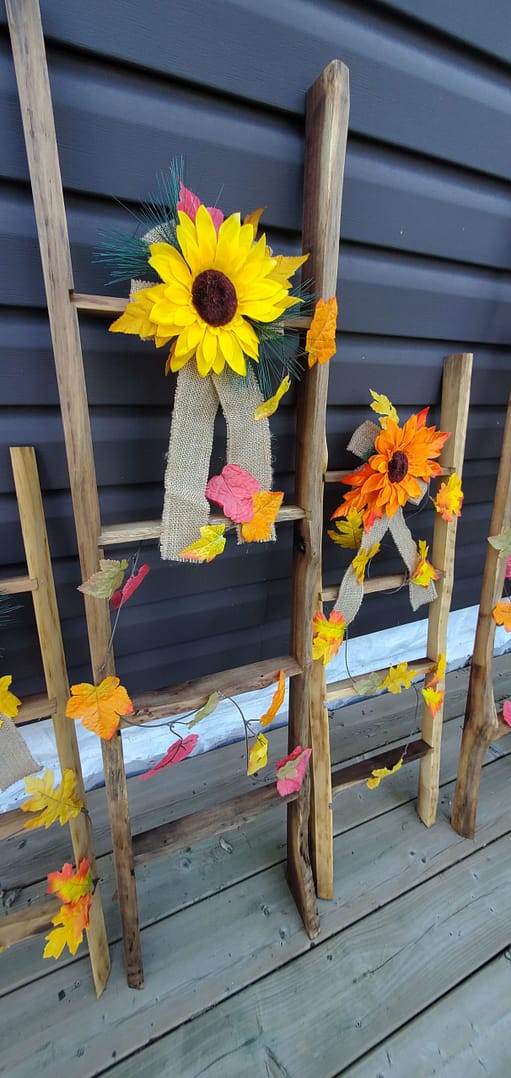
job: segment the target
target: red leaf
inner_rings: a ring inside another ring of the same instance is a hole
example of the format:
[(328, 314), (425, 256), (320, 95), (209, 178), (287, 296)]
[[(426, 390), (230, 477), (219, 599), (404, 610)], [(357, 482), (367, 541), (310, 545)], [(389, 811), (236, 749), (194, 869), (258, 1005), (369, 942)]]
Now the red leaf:
[(302, 750), (302, 746), (297, 746), (290, 754), (276, 763), (277, 789), (278, 793), (283, 797), (294, 792), (298, 792), (301, 788), (307, 767), (312, 751), (309, 747)]
[(260, 490), (261, 484), (256, 478), (236, 464), (228, 464), (223, 469), (221, 475), (212, 477), (207, 484), (205, 493), (210, 500), (221, 506), (226, 516), (236, 523), (243, 523), (252, 520), (254, 512), (253, 494)]
[(511, 701), (505, 700), (503, 706), (503, 717), (502, 715), (503, 720), (507, 725), (511, 727)]
[(183, 739), (179, 739), (172, 744), (163, 758), (148, 771), (138, 777), (142, 779), (146, 779), (160, 770), (172, 765), (177, 764), (187, 757), (194, 749), (199, 739), (198, 734), (190, 734)]
[(138, 588), (141, 584), (150, 570), (149, 565), (145, 564), (140, 567), (137, 573), (132, 575), (127, 579), (122, 588), (115, 591), (111, 597), (111, 605), (114, 610), (118, 609), (120, 605), (126, 603), (131, 596)]

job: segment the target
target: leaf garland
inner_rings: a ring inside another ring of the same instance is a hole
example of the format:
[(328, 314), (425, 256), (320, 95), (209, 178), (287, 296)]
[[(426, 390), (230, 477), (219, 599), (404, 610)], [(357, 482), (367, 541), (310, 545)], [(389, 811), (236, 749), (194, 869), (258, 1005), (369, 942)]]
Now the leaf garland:
[(121, 716), (133, 713), (133, 704), (119, 678), (114, 676), (107, 676), (97, 687), (86, 682), (71, 686), (71, 694), (66, 707), (66, 716), (81, 721), (84, 727), (92, 731), (105, 740), (110, 740), (118, 727)]
[(386, 767), (373, 769), (371, 773), (371, 777), (367, 779), (366, 785), (370, 790), (378, 787), (382, 779), (396, 772), (401, 768), (404, 761), (404, 756), (402, 756), (393, 767), (389, 768)]
[(23, 825), (24, 829), (32, 829), (40, 827), (47, 829), (57, 821), (62, 826), (72, 819), (77, 817), (84, 808), (84, 804), (78, 797), (76, 790), (76, 773), (71, 769), (64, 769), (61, 781), (58, 785), (54, 787), (54, 772), (48, 768), (41, 777), (27, 776), (24, 780), (26, 793), (31, 795), (28, 800), (22, 803), (21, 810), (26, 813), (38, 813), (31, 819), (27, 819)]
[(60, 872), (53, 872), (48, 875), (48, 892), (55, 894), (63, 900), (63, 904), (51, 921), (55, 927), (45, 938), (47, 943), (43, 953), (44, 958), (52, 957), (58, 959), (66, 945), (73, 956), (83, 939), (83, 933), (90, 925), (90, 908), (93, 890), (93, 884), (88, 860), (83, 858), (76, 873), (70, 864), (66, 863)]
[(409, 689), (418, 672), (416, 670), (410, 669), (406, 661), (390, 667), (386, 676), (380, 684), (380, 689), (385, 689), (391, 693), (396, 694), (400, 694), (403, 688)]
[(276, 784), (278, 793), (283, 797), (293, 793), (297, 792), (301, 789), (307, 768), (312, 752), (311, 748), (302, 748), (299, 744), (293, 751), (284, 758), (278, 761), (275, 768), (277, 780)]
[(225, 524), (218, 525), (207, 525), (200, 527), (201, 538), (196, 541), (180, 552), (179, 557), (192, 561), (209, 563), (224, 551), (226, 540), (224, 536)]
[(262, 715), (259, 721), (261, 726), (266, 727), (273, 721), (284, 701), (285, 693), (285, 678), (284, 671), (281, 669), (278, 676), (278, 683), (270, 705), (266, 712)]

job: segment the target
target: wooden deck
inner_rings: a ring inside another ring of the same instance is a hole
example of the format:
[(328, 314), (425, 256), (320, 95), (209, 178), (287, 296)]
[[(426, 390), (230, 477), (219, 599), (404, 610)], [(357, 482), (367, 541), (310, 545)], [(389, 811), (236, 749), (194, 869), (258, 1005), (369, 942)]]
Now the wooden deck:
[[(92, 793), (91, 802), (113, 961), (112, 977), (102, 998), (96, 1001), (88, 961), (80, 951), (75, 959), (42, 962), (42, 936), (6, 951), (0, 958), (0, 1073), (12, 1078), (41, 1074), (69, 1078), (115, 1073), (115, 1078), (257, 1078), (325, 1078), (343, 1073), (362, 1078), (419, 1078), (438, 1074), (456, 1077), (511, 1074), (511, 808), (511, 736), (492, 745), (483, 773), (476, 841), (461, 839), (448, 824), (468, 673), (461, 671), (448, 676), (439, 821), (430, 831), (419, 822), (414, 809), (418, 765), (411, 764), (370, 792), (364, 784), (341, 792), (335, 800), (335, 900), (321, 905), (321, 936), (312, 944), (306, 936), (284, 879), (285, 811), (280, 806), (243, 828), (138, 869), (146, 988), (139, 992), (126, 988), (103, 790)], [(130, 802), (135, 831), (161, 822), (171, 811), (181, 816), (185, 797), (194, 809), (247, 788), (242, 746), (233, 746), (187, 762), (148, 781), (130, 780)], [(388, 696), (338, 711), (332, 718), (332, 754), (335, 763), (409, 735), (413, 714), (411, 693), (395, 698)], [(58, 867), (70, 856), (64, 828), (13, 839), (3, 845), (0, 879), (5, 902), (13, 888), (22, 887), (17, 904), (27, 903), (45, 887), (23, 888), (23, 881)], [(511, 657), (495, 661), (497, 699), (511, 694)], [(284, 747), (284, 731), (276, 731), (271, 742), (271, 759)]]

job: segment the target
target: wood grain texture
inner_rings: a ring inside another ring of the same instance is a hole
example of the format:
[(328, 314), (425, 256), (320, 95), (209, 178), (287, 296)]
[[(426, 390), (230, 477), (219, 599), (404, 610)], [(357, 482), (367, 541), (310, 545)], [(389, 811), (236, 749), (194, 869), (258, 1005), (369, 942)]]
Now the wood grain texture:
[[(152, 539), (159, 539), (161, 532), (161, 520), (131, 522), (103, 526), (98, 536), (98, 543), (100, 547), (112, 545), (121, 545), (140, 542)], [(276, 518), (276, 523), (285, 523), (303, 519), (308, 514), (303, 509), (295, 505), (282, 506)], [(232, 521), (221, 514), (212, 513), (209, 518), (209, 523), (216, 525), (226, 523), (232, 526)]]
[(419, 738), (393, 749), (387, 749), (370, 757), (344, 767), (332, 769), (332, 786), (334, 793), (342, 789), (367, 781), (372, 775), (373, 770), (386, 768), (390, 770), (401, 760), (403, 766), (425, 758), (431, 750), (428, 744)]
[(0, 581), (0, 593), (13, 594), (18, 594), (32, 592), (37, 588), (37, 581), (27, 576), (17, 576), (19, 577), (3, 578)]
[[(38, 5), (35, 1), (22, 4), (9, 0), (6, 5), (29, 167), (57, 378), (81, 569), (85, 580), (98, 569), (97, 537), (100, 531), (99, 508), (86, 388), (77, 312), (70, 301), (73, 282), (69, 240), (43, 34)], [(119, 897), (125, 925), (126, 965), (132, 986), (141, 987), (143, 979), (126, 785), (121, 738), (119, 734), (102, 745), (105, 776), (111, 804), (111, 824), (115, 837)], [(112, 658), (103, 669), (110, 633), (108, 602), (84, 596), (94, 680), (113, 670)]]
[(52, 920), (59, 908), (60, 902), (56, 897), (41, 900), (29, 908), (9, 913), (7, 917), (0, 917), (0, 948), (6, 949), (22, 941), (44, 932), (49, 931), (52, 927)]
[[(340, 701), (356, 695), (359, 688), (373, 673), (381, 676), (382, 683), (389, 672), (390, 667), (386, 667), (381, 669), (368, 673), (329, 683), (326, 688), (326, 699), (330, 702)], [(410, 659), (407, 665), (419, 676), (424, 676), (432, 669), (432, 661), (428, 658)]]

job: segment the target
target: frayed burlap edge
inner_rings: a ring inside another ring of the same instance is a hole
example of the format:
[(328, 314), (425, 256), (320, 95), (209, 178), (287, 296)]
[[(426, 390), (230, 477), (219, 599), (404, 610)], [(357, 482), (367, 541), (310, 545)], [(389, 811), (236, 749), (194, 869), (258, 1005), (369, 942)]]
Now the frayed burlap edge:
[(6, 716), (0, 715), (2, 722), (0, 729), (0, 793), (21, 779), (40, 770), (40, 765), (33, 758), (21, 734), (12, 720)]

